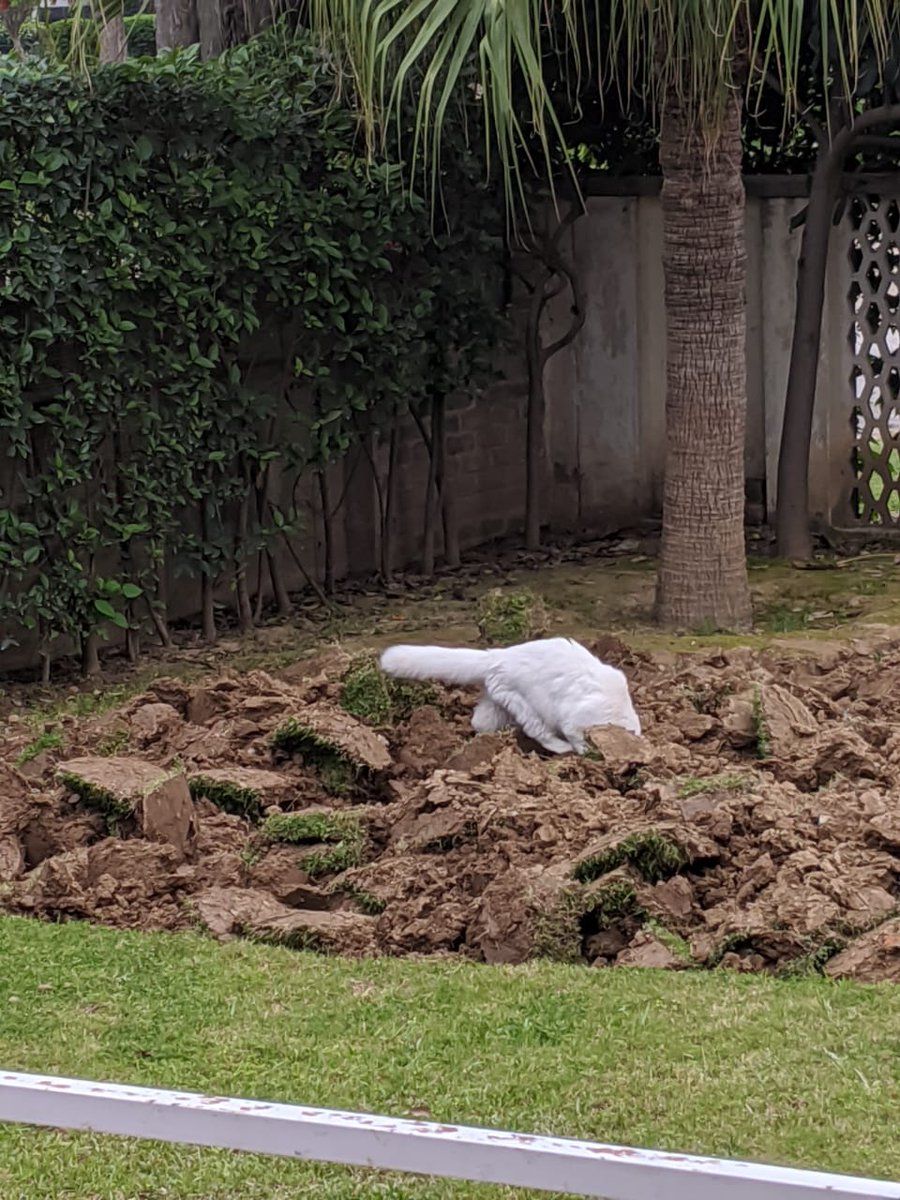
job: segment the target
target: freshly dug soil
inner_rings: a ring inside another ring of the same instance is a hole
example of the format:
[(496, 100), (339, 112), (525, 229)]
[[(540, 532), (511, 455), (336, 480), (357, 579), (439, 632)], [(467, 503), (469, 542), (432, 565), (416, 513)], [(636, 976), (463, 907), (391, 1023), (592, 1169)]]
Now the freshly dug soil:
[(94, 721), (63, 722), (64, 749), (21, 758), (33, 731), (11, 723), (0, 763), (0, 905), (8, 911), (56, 920), (79, 918), (130, 929), (206, 929), (219, 939), (240, 936), (346, 954), (459, 954), (486, 962), (516, 963), (540, 956), (607, 966), (701, 967), (900, 981), (900, 644), (887, 634), (848, 645), (806, 643), (707, 655), (637, 655), (609, 638), (595, 649), (628, 673), (645, 730), (641, 739), (615, 728), (592, 731), (589, 757), (548, 758), (510, 735), (473, 736), (469, 726), (473, 694), (445, 689), (394, 727), (370, 727), (340, 708), (347, 658), (338, 653), (270, 675), (261, 671), (191, 687), (171, 678), (157, 681), (145, 695)]

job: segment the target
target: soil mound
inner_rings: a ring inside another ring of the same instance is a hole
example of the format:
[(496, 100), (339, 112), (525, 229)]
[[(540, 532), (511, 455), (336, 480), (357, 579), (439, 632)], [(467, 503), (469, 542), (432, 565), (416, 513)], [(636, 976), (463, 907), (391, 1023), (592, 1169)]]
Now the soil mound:
[(14, 725), (0, 764), (0, 903), (8, 911), (57, 920), (79, 918), (122, 927), (176, 930), (203, 927), (221, 939), (241, 936), (344, 954), (461, 954), (481, 961), (517, 963), (538, 955), (602, 966), (704, 967), (900, 980), (900, 716), (900, 640), (736, 651), (704, 656), (638, 655), (616, 642), (615, 661), (628, 673), (645, 734), (641, 739), (617, 729), (592, 730), (588, 757), (546, 758), (512, 735), (471, 735), (472, 695), (431, 687), (419, 697), (381, 689), (367, 709), (364, 672), (339, 653), (273, 675), (258, 671), (192, 686), (167, 678), (111, 714), (63, 728), (64, 749), (45, 750), (18, 768), (29, 733)]

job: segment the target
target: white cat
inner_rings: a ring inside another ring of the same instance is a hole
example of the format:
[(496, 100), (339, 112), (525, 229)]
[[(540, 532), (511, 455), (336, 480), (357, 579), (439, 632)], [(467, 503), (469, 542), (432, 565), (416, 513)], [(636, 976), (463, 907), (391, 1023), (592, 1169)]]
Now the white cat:
[(552, 753), (586, 752), (585, 730), (593, 726), (617, 725), (639, 736), (642, 728), (631, 701), (627, 680), (621, 671), (599, 661), (583, 646), (568, 638), (554, 638), (487, 650), (405, 645), (392, 646), (381, 655), (380, 666), (388, 675), (408, 679), (433, 679), (447, 684), (480, 685), (484, 689), (473, 714), (472, 726), (477, 733), (495, 731), (514, 726)]

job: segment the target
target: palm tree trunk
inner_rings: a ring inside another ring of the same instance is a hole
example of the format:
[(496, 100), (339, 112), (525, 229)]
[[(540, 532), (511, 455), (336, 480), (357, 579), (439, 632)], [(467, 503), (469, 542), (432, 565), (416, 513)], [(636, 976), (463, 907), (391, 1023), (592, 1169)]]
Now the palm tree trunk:
[(158, 0), (155, 7), (156, 15), (156, 41), (158, 53), (195, 44), (199, 39), (199, 27), (195, 0)]
[(751, 626), (751, 609), (744, 543), (744, 453), (746, 409), (744, 192), (741, 171), (741, 101), (736, 91), (731, 96), (717, 133), (702, 136), (672, 96), (664, 113), (660, 153), (663, 175), (664, 268), (667, 321), (667, 442), (662, 539), (656, 603), (658, 621), (667, 628), (741, 630)]

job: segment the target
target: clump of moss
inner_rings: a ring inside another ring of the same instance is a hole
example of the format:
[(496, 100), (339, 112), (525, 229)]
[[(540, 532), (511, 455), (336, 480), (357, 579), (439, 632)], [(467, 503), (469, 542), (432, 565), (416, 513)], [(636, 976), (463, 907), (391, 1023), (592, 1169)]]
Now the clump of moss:
[(660, 942), (674, 955), (685, 963), (693, 963), (693, 957), (690, 946), (687, 940), (671, 931), (654, 918), (650, 918), (645, 923), (643, 927), (645, 931), (651, 934)]
[(195, 776), (189, 780), (189, 789), (193, 799), (205, 798), (227, 813), (239, 816), (251, 821), (258, 821), (261, 815), (261, 807), (259, 797), (254, 790), (223, 780), (216, 780), (203, 776)]
[(338, 873), (361, 864), (366, 844), (366, 830), (358, 816), (351, 812), (300, 812), (275, 814), (266, 819), (261, 826), (261, 833), (272, 840), (292, 844), (315, 843), (320, 847), (300, 857), (297, 864), (312, 878)]
[(549, 628), (547, 609), (542, 599), (528, 588), (512, 589), (490, 589), (478, 601), (477, 624), (481, 640), (488, 645), (509, 645), (542, 637)]
[(631, 864), (646, 882), (655, 883), (673, 876), (687, 864), (689, 856), (682, 846), (652, 829), (630, 834), (618, 842), (578, 862), (572, 876), (581, 883), (588, 883), (627, 864)]
[(588, 895), (590, 903), (588, 914), (597, 927), (598, 931), (606, 930), (618, 920), (631, 916), (639, 916), (643, 914), (638, 904), (635, 889), (631, 881), (626, 878), (617, 878), (589, 891)]
[(111, 757), (123, 754), (130, 749), (130, 740), (128, 731), (124, 729), (119, 729), (100, 738), (96, 746), (96, 753), (103, 757)]
[(582, 960), (582, 939), (581, 924), (585, 907), (585, 895), (583, 887), (573, 886), (561, 891), (552, 907), (537, 914), (533, 923), (531, 957), (566, 963), (576, 963)]
[(713, 792), (742, 790), (747, 784), (747, 779), (742, 775), (725, 773), (706, 777), (690, 777), (679, 782), (677, 793), (679, 800)]
[(590, 886), (574, 883), (562, 890), (551, 907), (535, 916), (533, 930), (532, 956), (560, 962), (581, 962), (584, 956), (583, 951), (585, 937), (590, 933), (604, 931), (618, 921), (630, 918), (641, 918), (644, 914), (638, 903), (634, 885), (627, 877), (619, 877)]
[(270, 840), (293, 844), (309, 842), (338, 842), (359, 838), (362, 834), (362, 827), (355, 813), (338, 811), (331, 813), (315, 811), (274, 814), (266, 818), (261, 825), (260, 832)]
[(299, 753), (306, 764), (316, 772), (326, 790), (336, 796), (348, 795), (354, 791), (364, 770), (362, 765), (352, 760), (346, 753), (294, 718), (290, 718), (274, 732), (271, 741), (272, 748), (290, 754)]
[(336, 874), (361, 864), (363, 858), (364, 838), (340, 841), (326, 849), (314, 851), (301, 857), (298, 865), (312, 880), (328, 874)]
[(238, 928), (239, 935), (256, 944), (278, 946), (297, 951), (306, 951), (325, 955), (332, 951), (328, 941), (311, 929), (295, 929), (283, 931), (250, 930), (245, 928)]
[(16, 764), (19, 768), (30, 762), (46, 751), (62, 749), (64, 745), (63, 733), (57, 728), (48, 728), (43, 731), (30, 743), (23, 748), (16, 760)]
[(252, 840), (245, 845), (239, 855), (241, 862), (245, 869), (249, 870), (261, 860), (264, 852), (262, 843), (257, 840)]
[(808, 978), (823, 974), (825, 965), (828, 961), (845, 948), (847, 943), (843, 939), (833, 938), (825, 941), (815, 948), (788, 963), (777, 972), (777, 977), (784, 980)]
[(768, 759), (771, 755), (771, 742), (765, 716), (761, 691), (758, 685), (754, 691), (752, 713), (753, 725), (756, 743), (757, 756), (761, 759)]
[(133, 809), (131, 802), (120, 799), (108, 790), (86, 780), (73, 773), (63, 771), (58, 774), (59, 781), (79, 798), (86, 806), (105, 817), (108, 823), (117, 822), (132, 815)]
[(460, 846), (475, 839), (478, 834), (478, 824), (474, 821), (467, 821), (462, 829), (455, 833), (436, 838), (420, 846), (420, 852), (430, 854), (440, 854), (447, 853)]
[(363, 889), (359, 888), (352, 884), (343, 883), (340, 890), (350, 897), (361, 912), (367, 915), (376, 916), (384, 912), (386, 905), (386, 901)]
[(718, 968), (726, 954), (733, 952), (737, 953), (753, 949), (753, 943), (751, 938), (744, 934), (735, 932), (725, 936), (719, 944), (715, 947), (706, 960), (706, 966), (710, 969)]
[(722, 700), (734, 693), (734, 687), (729, 684), (718, 687), (707, 686), (697, 690), (685, 689), (686, 694), (697, 712), (707, 715), (716, 713), (721, 705)]
[(430, 704), (436, 704), (438, 699), (436, 690), (430, 684), (394, 679), (384, 674), (373, 656), (365, 655), (353, 662), (342, 678), (341, 706), (349, 714), (369, 724), (380, 726), (393, 725), (408, 718), (415, 709)]

